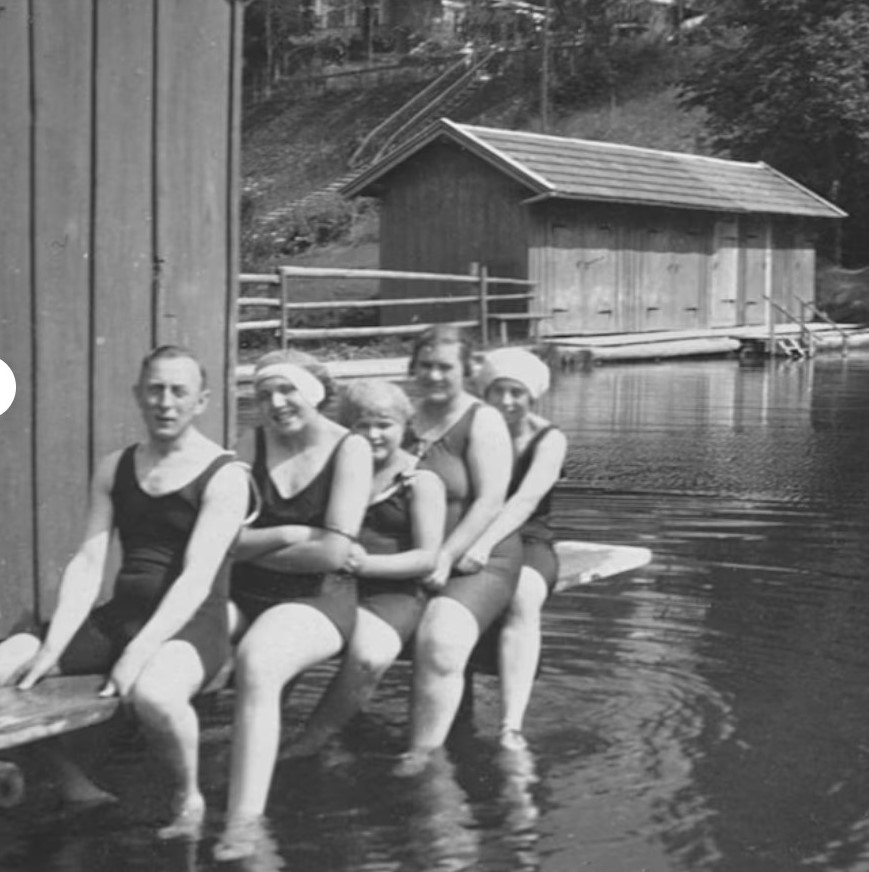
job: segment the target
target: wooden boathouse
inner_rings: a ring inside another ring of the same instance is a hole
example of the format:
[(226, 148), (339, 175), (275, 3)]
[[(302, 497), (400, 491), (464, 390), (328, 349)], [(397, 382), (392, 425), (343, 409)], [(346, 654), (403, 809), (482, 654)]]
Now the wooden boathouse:
[(5, 0), (0, 11), (0, 263), (0, 357), (14, 370), (18, 392), (10, 409), (0, 417), (0, 518), (0, 638), (30, 616), (49, 616), (61, 571), (82, 535), (89, 479), (97, 457), (140, 436), (140, 421), (131, 393), (140, 359), (154, 344), (184, 342), (201, 355), (211, 376), (212, 404), (203, 428), (222, 441), (233, 431), (234, 309), (237, 277), (237, 189), (242, 0)]
[[(819, 220), (844, 218), (845, 212), (764, 163), (746, 163), (609, 143), (463, 125), (443, 119), (366, 169), (342, 188), (345, 195), (377, 196), (381, 202), (381, 269), (467, 272), (469, 262), (487, 264), (490, 274), (532, 280), (537, 287), (527, 312), (543, 337), (682, 331), (775, 324), (800, 311), (800, 300), (814, 301), (815, 239)], [(430, 296), (433, 289), (383, 283), (381, 296)], [(438, 320), (437, 307), (428, 307), (419, 318)]]

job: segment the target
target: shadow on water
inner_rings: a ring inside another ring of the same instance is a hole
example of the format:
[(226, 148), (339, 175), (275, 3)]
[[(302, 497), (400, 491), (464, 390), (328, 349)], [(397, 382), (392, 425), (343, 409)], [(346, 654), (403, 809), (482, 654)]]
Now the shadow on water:
[[(797, 869), (869, 871), (869, 511), (869, 357), (831, 357), (795, 364), (719, 361), (609, 367), (559, 375), (544, 410), (568, 432), (572, 449), (555, 507), (561, 535), (649, 547), (655, 554), (653, 565), (629, 577), (574, 589), (551, 600), (545, 615), (544, 662), (527, 722), (531, 753), (506, 757), (496, 749), (497, 686), (479, 679), (476, 724), (456, 732), (447, 761), (419, 778), (399, 779), (391, 771), (405, 735), (408, 671), (402, 664), (389, 675), (375, 705), (317, 760), (280, 762), (269, 812), (271, 838), (254, 861), (222, 868), (356, 872), (428, 872), (432, 870), (646, 872), (792, 872)], [(37, 796), (22, 811), (0, 817), (0, 870), (201, 870), (221, 868), (208, 859), (219, 822), (215, 815), (200, 846), (158, 845), (153, 836), (164, 790), (140, 745), (112, 755), (102, 774), (122, 795), (120, 807), (81, 818), (61, 818), (51, 811), (50, 796)], [(205, 714), (203, 766), (210, 804), (218, 810), (224, 801), (231, 698), (226, 696)], [(287, 736), (297, 729), (331, 670), (325, 666), (303, 679), (287, 706)]]

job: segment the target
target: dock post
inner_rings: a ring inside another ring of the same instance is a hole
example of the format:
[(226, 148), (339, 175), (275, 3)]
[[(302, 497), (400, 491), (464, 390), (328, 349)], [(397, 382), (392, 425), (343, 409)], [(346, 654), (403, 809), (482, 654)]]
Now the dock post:
[(281, 304), (280, 319), (280, 344), (281, 350), (287, 350), (287, 316), (288, 294), (288, 284), (289, 278), (283, 270), (279, 270), (280, 282), (280, 300)]
[(484, 264), (477, 264), (477, 270), (479, 281), (479, 299), (481, 342), (482, 348), (487, 351), (489, 342), (488, 339), (488, 299), (487, 295), (488, 275), (488, 267)]

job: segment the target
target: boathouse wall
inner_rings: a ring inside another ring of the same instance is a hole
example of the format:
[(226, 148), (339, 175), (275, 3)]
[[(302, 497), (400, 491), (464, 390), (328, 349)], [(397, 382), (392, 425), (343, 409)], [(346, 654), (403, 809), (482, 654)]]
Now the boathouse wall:
[(584, 335), (703, 329), (787, 322), (788, 316), (768, 303), (767, 296), (798, 318), (802, 300), (814, 302), (814, 244), (810, 225), (791, 217), (728, 214), (616, 204), (562, 202), (532, 206), (534, 217), (530, 223), (529, 278), (536, 283), (535, 311), (548, 316), (541, 322), (541, 335)]
[(154, 345), (170, 342), (187, 344), (202, 357), (211, 377), (212, 401), (202, 427), (213, 437), (225, 441), (234, 429), (229, 374), (235, 371), (233, 329), (237, 274), (237, 198), (241, 14), (243, 3), (232, 0), (4, 0), (0, 33), (0, 258), (0, 354), (18, 380), (15, 402), (0, 418), (0, 518), (0, 636), (31, 618), (45, 619), (52, 611), (60, 573), (81, 538), (90, 477), (97, 457), (140, 436), (140, 420), (130, 392), (142, 356)]
[[(527, 194), (523, 187), (497, 170), (483, 163), (455, 143), (439, 142), (396, 168), (383, 192), (380, 231), (380, 267), (385, 269), (467, 274), (472, 263), (486, 264), (490, 275), (506, 278), (528, 278), (528, 212), (518, 204)], [(382, 281), (379, 294), (385, 299), (406, 297), (463, 296), (475, 290), (452, 283)], [(475, 306), (458, 304), (450, 306), (421, 306), (414, 309), (413, 316), (422, 322), (472, 319), (477, 316)], [(388, 308), (383, 310), (384, 323), (407, 323), (410, 314), (406, 311)], [(498, 294), (498, 286), (492, 286), (492, 294)]]

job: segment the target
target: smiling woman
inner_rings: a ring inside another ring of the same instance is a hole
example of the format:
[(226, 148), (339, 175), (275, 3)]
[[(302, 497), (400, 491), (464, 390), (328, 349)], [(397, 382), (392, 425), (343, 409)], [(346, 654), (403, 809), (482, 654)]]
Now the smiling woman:
[(327, 402), (330, 384), (320, 364), (298, 351), (268, 354), (258, 363), (254, 376), (254, 393), (260, 424), (239, 446), (239, 455), (250, 463), (263, 506), (256, 520), (239, 537), (232, 579), (232, 598), (249, 627), (238, 647), (236, 662), (236, 703), (226, 832), (215, 849), (215, 856), (226, 861), (255, 853), (262, 835), (259, 820), (265, 808), (280, 739), (280, 696), (286, 684), (305, 670), (340, 653), (353, 632), (357, 602), (356, 579), (342, 571), (360, 528), (372, 486), (372, 453), (367, 441), (324, 416), (320, 409)]

